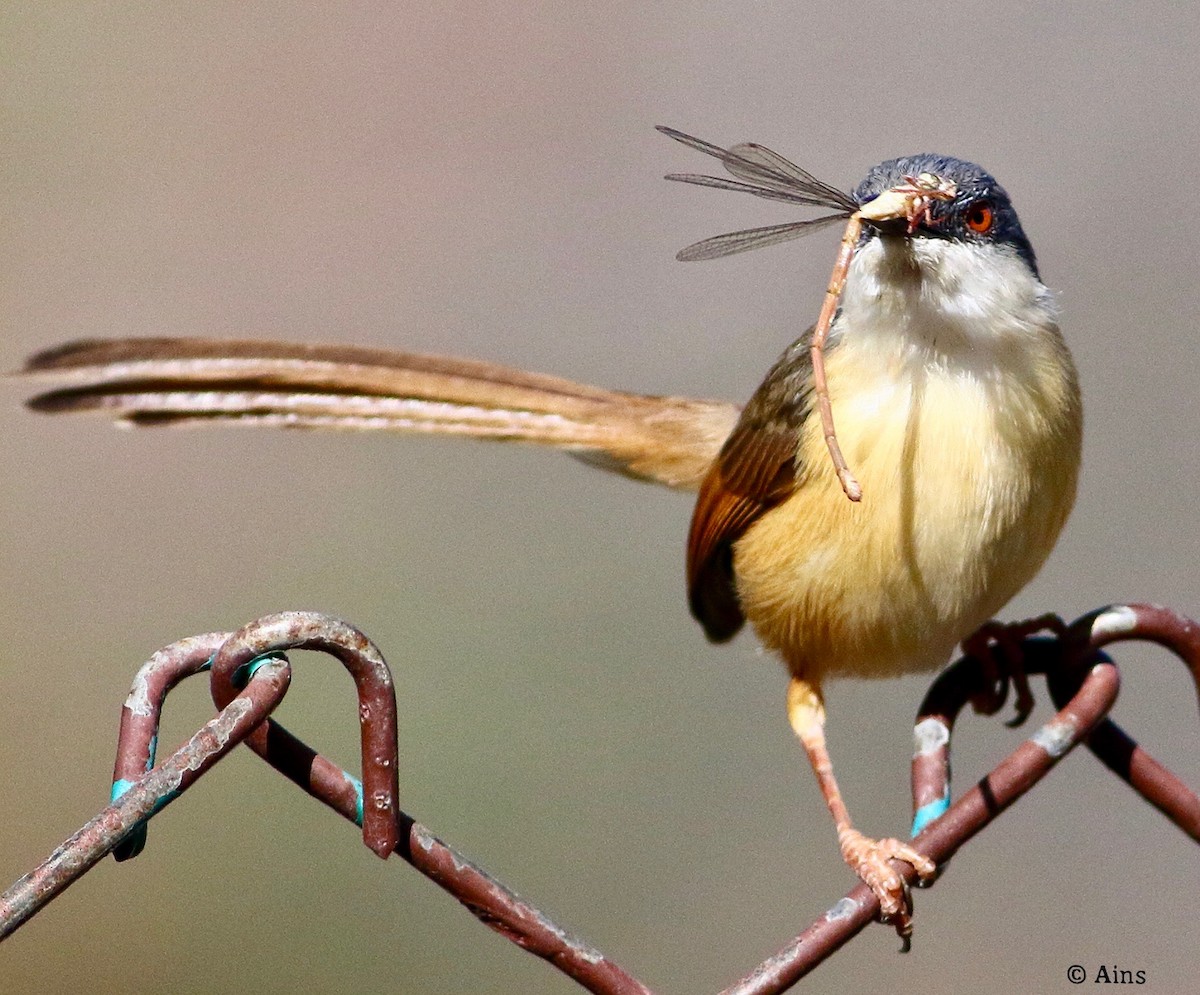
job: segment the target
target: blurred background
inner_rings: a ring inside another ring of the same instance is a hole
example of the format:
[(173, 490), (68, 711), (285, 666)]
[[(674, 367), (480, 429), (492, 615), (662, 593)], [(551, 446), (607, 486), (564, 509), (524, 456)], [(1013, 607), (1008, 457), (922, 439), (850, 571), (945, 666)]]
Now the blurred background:
[[(880, 3), (462, 3), (8, 3), (0, 11), (4, 124), (1, 366), (16, 369), (28, 353), (81, 336), (233, 336), (358, 343), (479, 357), (623, 388), (745, 400), (776, 355), (817, 315), (838, 232), (709, 264), (675, 264), (675, 250), (706, 235), (799, 217), (785, 206), (662, 182), (661, 174), (717, 167), (652, 131), (666, 123), (723, 145), (755, 139), (848, 189), (879, 159), (930, 149), (979, 161), (1009, 189), (1060, 303), (1086, 392), (1087, 451), (1078, 508), (1046, 570), (1007, 610), (1011, 618), (1140, 599), (1200, 612), (1195, 243), (1199, 14), (1186, 4)], [(161, 644), (292, 607), (337, 613), (366, 630), (393, 664), (400, 697), (403, 807), (662, 993), (716, 992), (786, 942), (851, 886), (816, 786), (784, 718), (784, 673), (749, 637), (712, 648), (685, 611), (681, 573), (690, 497), (603, 475), (551, 452), (451, 442), (224, 430), (120, 433), (98, 420), (39, 419), (20, 407), (32, 386), (7, 379), (0, 402), (4, 650), (0, 659), (0, 885), (18, 878), (106, 802), (119, 709), (135, 669)], [(347, 825), (240, 750), (153, 823), (147, 852), (131, 864), (102, 863), (0, 950), (5, 991), (575, 992), (574, 984), (489, 931), (399, 860), (380, 863)], [(810, 979), (819, 990), (1062, 991), (1070, 964), (1143, 970), (1155, 992), (1194, 991), (1197, 848), (1082, 751), (960, 854), (934, 891), (918, 894), (915, 952), (902, 958), (888, 929), (871, 929)], [(876, 836), (906, 831), (912, 718), (929, 678), (830, 687), (830, 745), (859, 826)], [(1126, 687), (1116, 717), (1187, 779), (1200, 780), (1196, 700), (1181, 666), (1161, 652), (1120, 648)], [(350, 680), (325, 659), (301, 656), (282, 721), (328, 755), (357, 770), (356, 715)], [(969, 715), (956, 737), (956, 786), (963, 790), (1026, 735)], [(212, 713), (202, 686), (172, 696), (163, 746), (172, 748)]]

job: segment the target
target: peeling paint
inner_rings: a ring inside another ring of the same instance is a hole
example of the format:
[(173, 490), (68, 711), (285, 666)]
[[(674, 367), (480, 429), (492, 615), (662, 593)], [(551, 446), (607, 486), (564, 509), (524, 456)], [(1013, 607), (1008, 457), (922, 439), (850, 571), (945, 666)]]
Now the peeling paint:
[(914, 728), (914, 756), (929, 756), (949, 743), (950, 737), (950, 731), (947, 725), (940, 719), (933, 717), (929, 717), (918, 723)]
[[(551, 920), (539, 910), (535, 910), (534, 917), (539, 926), (551, 933), (557, 940), (581, 959), (590, 964), (599, 964), (605, 960), (604, 955), (585, 941), (569, 933)], [(495, 881), (498, 887), (504, 888)], [(515, 895), (511, 896), (516, 899)]]
[(427, 853), (431, 853), (438, 842), (436, 838), (426, 829), (422, 826), (414, 825), (411, 835), (420, 849)]
[(151, 717), (155, 711), (152, 703), (150, 689), (150, 678), (152, 674), (161, 664), (160, 657), (162, 653), (155, 653), (151, 659), (139, 669), (132, 684), (130, 692), (124, 704), (125, 709), (135, 716), (142, 717)]
[(601, 963), (605, 959), (603, 954), (591, 946), (576, 940), (571, 946), (575, 953), (586, 962), (593, 965)]
[[(168, 786), (168, 790), (167, 794), (171, 796), (178, 794), (184, 777), (185, 769), (175, 770), (168, 769), (163, 773), (164, 781)], [(157, 807), (165, 803), (162, 799), (156, 803)]]
[(558, 940), (573, 947), (586, 948), (586, 944), (582, 944), (574, 938), (568, 935), (566, 931), (552, 921), (543, 913), (539, 911), (537, 911), (535, 918), (539, 925), (548, 931)]
[(236, 698), (224, 709), (225, 717), (229, 722), (222, 722), (215, 731), (219, 745), (223, 747), (228, 743), (233, 733), (232, 726), (253, 710), (254, 702), (247, 698)]
[(1128, 634), (1136, 630), (1138, 623), (1137, 613), (1132, 609), (1126, 606), (1113, 606), (1103, 612), (1095, 618), (1092, 624), (1092, 637), (1098, 639), (1106, 639)]
[(1057, 719), (1052, 720), (1038, 730), (1029, 740), (1044, 750), (1052, 757), (1056, 758), (1060, 757), (1071, 747), (1076, 735), (1076, 725), (1072, 718), (1068, 717), (1063, 719)]
[(858, 911), (859, 907), (858, 903), (848, 897), (844, 897), (825, 913), (825, 920), (832, 922), (850, 918)]

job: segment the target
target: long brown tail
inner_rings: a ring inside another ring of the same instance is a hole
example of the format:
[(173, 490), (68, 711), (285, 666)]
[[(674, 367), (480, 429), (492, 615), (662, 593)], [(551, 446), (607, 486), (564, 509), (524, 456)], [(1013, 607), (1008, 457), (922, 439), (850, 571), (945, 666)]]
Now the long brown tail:
[(98, 412), (133, 426), (226, 422), (283, 427), (377, 430), (452, 435), (549, 445), (605, 468), (677, 488), (696, 490), (737, 419), (738, 407), (723, 403), (622, 393), (479, 361), (346, 346), (288, 344), (268, 342), (157, 338), (77, 341), (30, 357), (23, 373), (68, 381), (69, 386), (33, 397), (27, 405), (39, 412)]

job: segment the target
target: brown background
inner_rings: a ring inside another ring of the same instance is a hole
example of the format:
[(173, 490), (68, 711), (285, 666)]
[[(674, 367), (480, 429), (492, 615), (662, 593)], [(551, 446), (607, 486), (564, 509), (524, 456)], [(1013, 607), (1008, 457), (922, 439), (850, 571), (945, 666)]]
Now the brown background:
[[(698, 237), (795, 216), (782, 206), (663, 183), (661, 173), (713, 166), (652, 132), (664, 122), (724, 144), (757, 139), (848, 188), (878, 159), (928, 149), (979, 160), (1007, 185), (1054, 288), (1086, 388), (1087, 448), (1079, 505), (1056, 555), (1008, 614), (1077, 613), (1113, 600), (1150, 600), (1200, 612), (1194, 485), (1200, 465), (1196, 414), (1197, 16), (1190, 4), (846, 3), (464, 3), (6, 4), (3, 13), (3, 367), (66, 338), (111, 335), (228, 335), (356, 342), (479, 356), (625, 388), (744, 399), (777, 353), (816, 313), (837, 234), (712, 264), (676, 265), (673, 252)], [(288, 607), (335, 611), (364, 628), (390, 658), (401, 694), (402, 801), (409, 811), (664, 993), (716, 991), (781, 945), (850, 885), (814, 784), (783, 717), (783, 673), (745, 637), (725, 649), (708, 646), (682, 603), (681, 562), (689, 499), (595, 473), (552, 453), (415, 440), (223, 431), (124, 434), (95, 421), (41, 420), (20, 409), (25, 384), (3, 384), (3, 649), (0, 661), (0, 878), (15, 880), (104, 803), (119, 706), (134, 670), (160, 644)], [(130, 865), (105, 862), (0, 951), (4, 991), (570, 992), (572, 984), (476, 924), (455, 903), (398, 862), (379, 863), (346, 826), (240, 752), (154, 822), (148, 852)], [(1145, 970), (1155, 993), (1195, 990), (1197, 848), (1082, 753), (961, 854), (935, 891), (919, 895), (915, 953), (900, 959), (893, 935), (876, 928), (820, 971), (818, 989), (1061, 992), (1069, 964)], [(926, 679), (832, 687), (830, 738), (852, 809), (869, 832), (904, 832), (911, 719)], [(1158, 652), (1121, 652), (1127, 687), (1118, 715), (1166, 761), (1198, 780), (1196, 704), (1179, 667)], [(333, 757), (357, 766), (350, 682), (323, 661), (301, 658), (285, 722)], [(966, 787), (1023, 734), (964, 719), (956, 753), (957, 786)], [(173, 697), (163, 745), (174, 745), (210, 712), (199, 686)]]

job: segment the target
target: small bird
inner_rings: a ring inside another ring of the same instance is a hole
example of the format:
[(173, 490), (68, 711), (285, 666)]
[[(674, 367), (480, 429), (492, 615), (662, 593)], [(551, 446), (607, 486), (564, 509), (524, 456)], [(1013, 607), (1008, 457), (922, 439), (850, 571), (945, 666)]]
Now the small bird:
[[(907, 859), (923, 878), (936, 871), (930, 860), (896, 839), (873, 840), (852, 826), (825, 744), (824, 683), (834, 677), (880, 678), (937, 669), (1035, 575), (1051, 551), (1073, 505), (1081, 451), (1082, 407), (1076, 371), (1057, 324), (1055, 298), (1040, 279), (1034, 252), (1005, 190), (981, 167), (946, 155), (922, 154), (884, 161), (850, 195), (821, 182), (781, 156), (753, 143), (724, 149), (664, 127), (667, 136), (719, 159), (734, 179), (683, 174), (668, 178), (836, 211), (825, 217), (716, 236), (683, 250), (681, 259), (712, 258), (788, 239), (858, 213), (864, 218), (824, 350), (828, 395), (842, 449), (862, 488), (861, 500), (848, 501), (827, 454), (814, 374), (812, 328), (786, 349), (744, 408), (718, 402), (623, 393), (483, 362), (357, 347), (167, 338), (79, 341), (33, 356), (24, 370), (70, 382), (27, 403), (40, 412), (99, 412), (135, 426), (234, 422), (269, 426), (413, 432), (545, 444), (627, 476), (699, 492), (687, 541), (686, 574), (690, 609), (713, 642), (729, 641), (748, 620), (764, 645), (779, 655), (790, 677), (786, 708), (834, 819), (842, 857), (879, 897), (882, 916), (911, 929), (907, 889), (889, 861)], [(866, 204), (927, 176), (953, 192), (907, 217), (871, 220)]]

